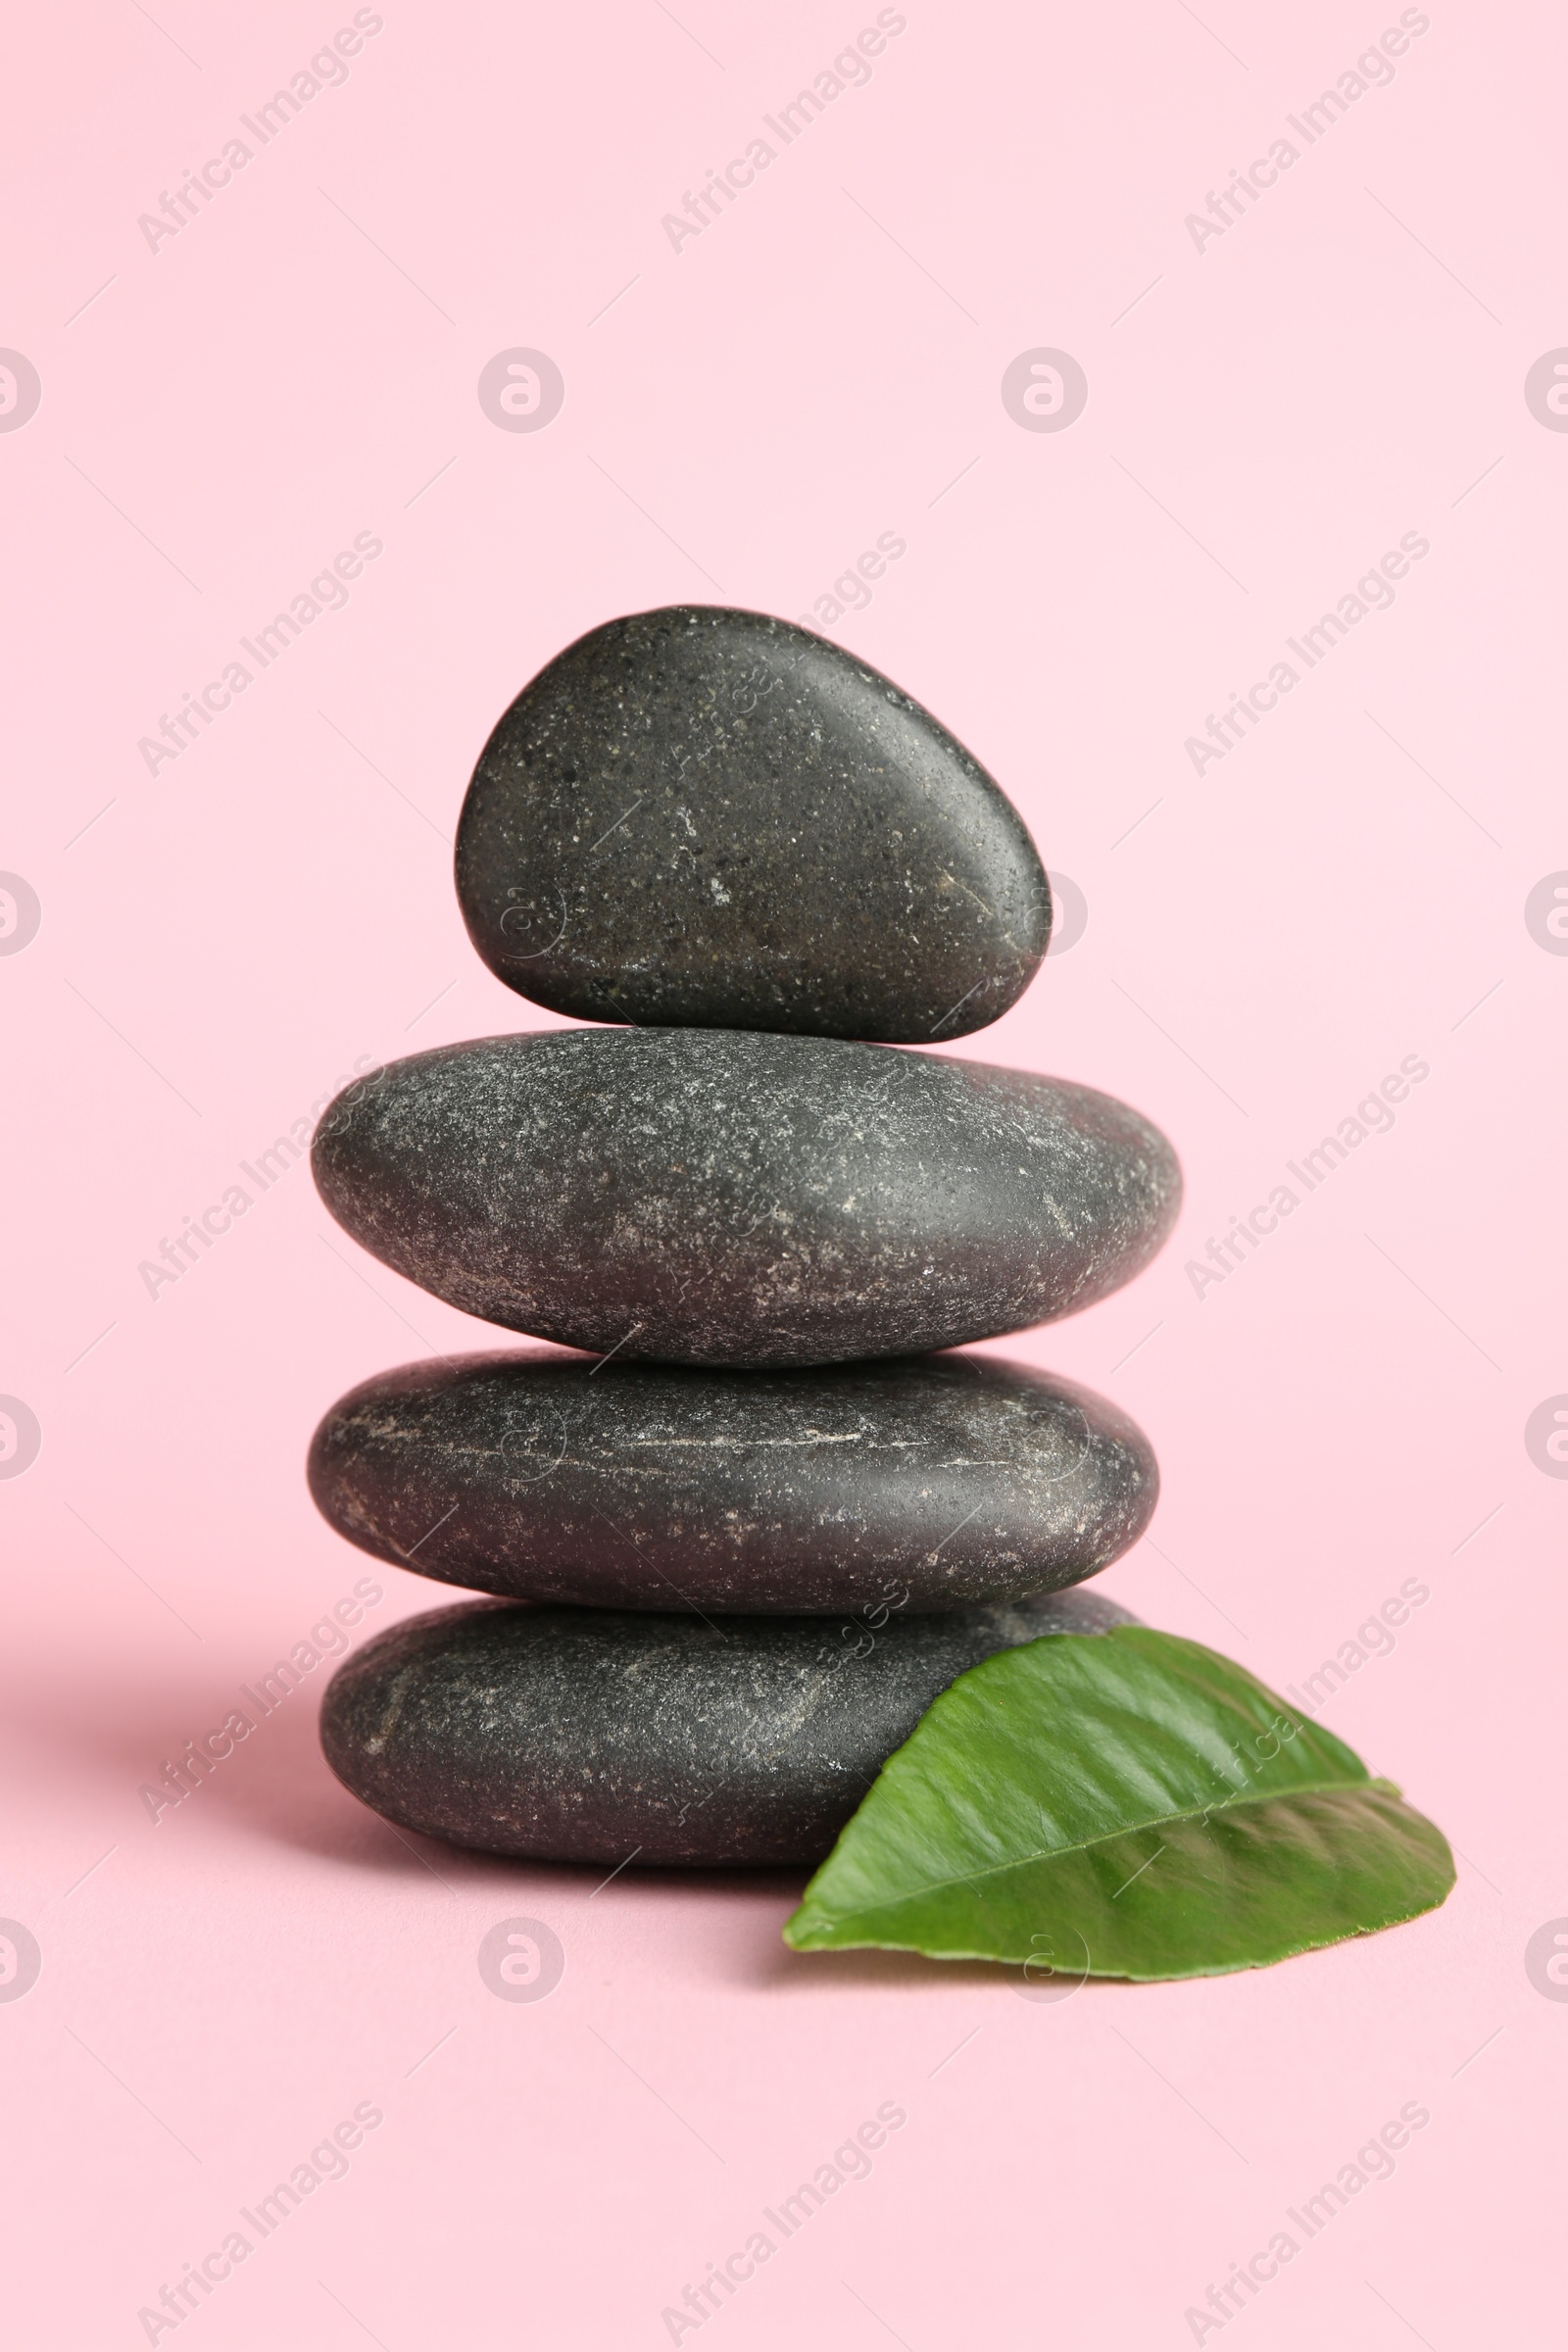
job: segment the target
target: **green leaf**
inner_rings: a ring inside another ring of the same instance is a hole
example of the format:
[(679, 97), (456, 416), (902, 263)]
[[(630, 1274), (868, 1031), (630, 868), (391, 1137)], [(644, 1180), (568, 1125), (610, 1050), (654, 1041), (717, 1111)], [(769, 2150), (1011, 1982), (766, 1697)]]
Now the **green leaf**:
[(1054, 1635), (998, 1654), (958, 1677), (886, 1764), (783, 1931), (797, 1950), (871, 1946), (1029, 1964), (1046, 1975), (1170, 1979), (1251, 1968), (1403, 1921), (1443, 1902), (1454, 1879), (1445, 1837), (1329, 1732), (1307, 1721), (1234, 1662), (1190, 1641), (1143, 1627), (1120, 1626), (1101, 1636)]

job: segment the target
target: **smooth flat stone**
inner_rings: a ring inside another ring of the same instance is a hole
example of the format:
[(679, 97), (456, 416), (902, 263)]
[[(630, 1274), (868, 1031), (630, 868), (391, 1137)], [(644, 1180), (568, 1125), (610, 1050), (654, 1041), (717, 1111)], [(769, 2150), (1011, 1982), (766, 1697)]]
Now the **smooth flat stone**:
[(339, 1667), (322, 1700), (321, 1738), (328, 1764), (352, 1792), (393, 1822), (461, 1845), (517, 1857), (637, 1865), (813, 1864), (824, 1857), (885, 1759), (908, 1738), (931, 1701), (962, 1672), (998, 1650), (1054, 1632), (1098, 1633), (1133, 1619), (1107, 1599), (1076, 1593), (953, 1614), (895, 1617), (875, 1631), (861, 1618), (732, 1618), (715, 1627), (694, 1618), (475, 1601), (408, 1620), (373, 1641)]
[(456, 874), (461, 906), (475, 947), (493, 972), (523, 996), (576, 1018), (652, 1025), (697, 1025), (920, 1043), (973, 1031), (995, 1019), (1020, 996), (1045, 955), (1052, 913), (1047, 876), (1021, 818), (984, 769), (925, 710), (845, 650), (780, 619), (717, 608), (670, 608), (616, 619), (585, 635), (548, 664), (508, 709), (482, 752), (459, 822)]
[(319, 1122), (312, 1157), (329, 1210), (365, 1248), (415, 1282), (468, 1313), (573, 1348), (674, 1362), (761, 1367), (918, 1352), (1006, 1333), (1082, 1308), (1123, 1285), (1152, 1258), (1176, 1218), (1182, 1183), (1174, 1152), (1156, 1129), (1111, 1097), (1061, 1081), (887, 1047), (759, 1033), (694, 1030), (570, 1029), (458, 1044), (390, 1063), (345, 1090)]
[(536, 1601), (663, 1611), (839, 1613), (862, 1607), (922, 1611), (1054, 1592), (1095, 1574), (1139, 1539), (1155, 1506), (1158, 1473), (1148, 1442), (1128, 1417), (1091, 1392), (1020, 1365), (956, 1353), (808, 1370), (721, 1372), (541, 1354), (493, 1353), (412, 1364), (363, 1383), (331, 1408), (314, 1437), (308, 1472), (314, 1499), (336, 1531), (380, 1558), (461, 1587)]

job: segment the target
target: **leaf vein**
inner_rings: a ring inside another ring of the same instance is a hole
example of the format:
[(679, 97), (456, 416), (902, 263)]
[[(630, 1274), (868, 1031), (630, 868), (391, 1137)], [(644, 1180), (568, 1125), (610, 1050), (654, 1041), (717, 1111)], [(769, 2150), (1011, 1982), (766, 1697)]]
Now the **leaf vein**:
[(1172, 1813), (1156, 1815), (1103, 1835), (1009, 1857), (975, 1871), (956, 1873), (885, 1898), (891, 1905), (904, 1904), (960, 1884), (973, 1886), (978, 1881), (1016, 1871), (1043, 1860), (1053, 1861), (1111, 1844), (1150, 1829), (1168, 1829), (1222, 1812), (1237, 1812), (1248, 1806), (1261, 1806), (1298, 1795), (1347, 1793), (1367, 1790), (1388, 1794), (1392, 1785), (1369, 1777), (1365, 1779), (1301, 1782), (1267, 1793), (1238, 1791), (1233, 1799)]

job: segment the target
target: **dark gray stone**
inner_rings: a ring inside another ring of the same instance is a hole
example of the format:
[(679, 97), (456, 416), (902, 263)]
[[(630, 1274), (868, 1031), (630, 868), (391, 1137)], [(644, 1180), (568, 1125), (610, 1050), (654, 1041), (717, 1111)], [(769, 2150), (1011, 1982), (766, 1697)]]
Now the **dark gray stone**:
[(1146, 1438), (1124, 1414), (1085, 1389), (999, 1359), (954, 1353), (810, 1370), (732, 1372), (501, 1353), (416, 1363), (367, 1381), (338, 1402), (317, 1430), (308, 1468), (313, 1496), (337, 1531), (378, 1557), (458, 1586), (536, 1601), (645, 1610), (841, 1614), (863, 1606), (922, 1612), (1056, 1591), (1095, 1574), (1139, 1539), (1154, 1508), (1158, 1473)]
[(919, 705), (841, 648), (777, 618), (715, 608), (673, 608), (619, 618), (590, 632), (550, 662), (509, 708), (483, 750), (459, 822), (457, 892), (474, 944), (493, 972), (524, 996), (573, 1017), (662, 1026), (696, 1025), (919, 1043), (977, 1030), (1005, 1010), (1028, 985), (1046, 950), (1052, 912), (1046, 874), (1021, 819), (986, 772)]
[(956, 1059), (836, 1040), (691, 1029), (571, 1029), (468, 1042), (411, 1056), (357, 1081), (327, 1108), (313, 1147), (317, 1181), (329, 1210), (371, 1253), (454, 1305), (498, 1324), (586, 1350), (690, 1363), (760, 1367), (916, 1352), (1013, 1331), (1087, 1306), (1131, 1279), (1158, 1250), (1179, 1209), (1180, 1168), (1164, 1137), (1127, 1106), (1086, 1087)]
[(1129, 1615), (1097, 1595), (1072, 1593), (992, 1608), (903, 1618), (732, 1618), (715, 1627), (694, 1618), (471, 1601), (399, 1624), (340, 1666), (323, 1698), (320, 1735), (328, 1763), (351, 1791), (392, 1821), (460, 1845), (512, 1856), (615, 1865), (811, 1865), (822, 1859), (886, 1758), (908, 1738), (933, 1699), (960, 1674), (998, 1650), (1054, 1632), (1099, 1633)]

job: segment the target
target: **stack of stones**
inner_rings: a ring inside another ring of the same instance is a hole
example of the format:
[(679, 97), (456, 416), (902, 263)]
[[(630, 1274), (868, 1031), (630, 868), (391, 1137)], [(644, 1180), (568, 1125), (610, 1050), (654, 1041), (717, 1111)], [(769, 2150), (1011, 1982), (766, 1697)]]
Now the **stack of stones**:
[(401, 1623), (343, 1664), (321, 1722), (327, 1759), (352, 1791), (395, 1823), (496, 1854), (638, 1865), (814, 1864), (937, 1694), (985, 1656), (1051, 1632), (1098, 1633), (1126, 1614), (1077, 1588), (1138, 1540), (1155, 1503), (1156, 1466), (1144, 1435), (1108, 1401), (1030, 1367), (952, 1349), (1087, 1307), (1140, 1272), (1175, 1221), (1181, 1181), (1171, 1147), (1135, 1111), (1088, 1088), (924, 1051), (986, 1025), (1018, 1000), (1045, 956), (1052, 912), (1046, 874), (1021, 819), (987, 773), (926, 710), (844, 651), (775, 618), (684, 607), (614, 620), (567, 648), (511, 705), (483, 752), (461, 816), (456, 884), (472, 941), (501, 980), (581, 1025), (449, 1045), (382, 1067), (334, 1102), (315, 1144), (316, 1180), (333, 1216), (384, 1263), (467, 1313), (554, 1345), (424, 1361), (368, 1380), (327, 1413), (311, 1449), (311, 1490), (332, 1526), (377, 1557), (481, 1595)]

